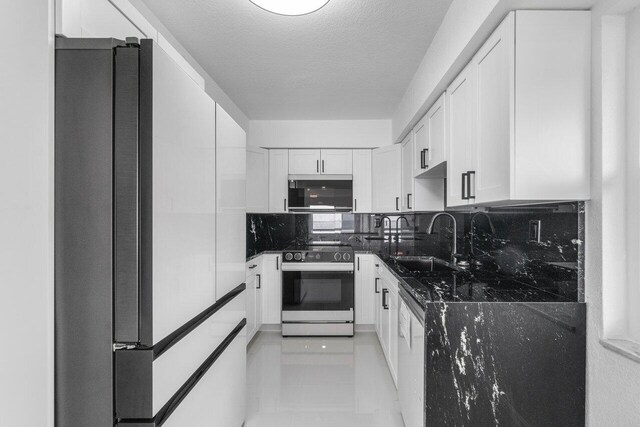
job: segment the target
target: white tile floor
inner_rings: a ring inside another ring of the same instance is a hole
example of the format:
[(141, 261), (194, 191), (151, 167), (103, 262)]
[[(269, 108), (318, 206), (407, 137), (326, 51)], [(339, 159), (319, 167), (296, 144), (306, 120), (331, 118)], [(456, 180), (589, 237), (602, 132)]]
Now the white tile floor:
[(374, 332), (357, 333), (354, 338), (283, 338), (277, 332), (261, 332), (248, 349), (247, 394), (247, 416), (246, 427), (300, 427), (331, 426), (403, 427), (396, 390), (379, 343)]

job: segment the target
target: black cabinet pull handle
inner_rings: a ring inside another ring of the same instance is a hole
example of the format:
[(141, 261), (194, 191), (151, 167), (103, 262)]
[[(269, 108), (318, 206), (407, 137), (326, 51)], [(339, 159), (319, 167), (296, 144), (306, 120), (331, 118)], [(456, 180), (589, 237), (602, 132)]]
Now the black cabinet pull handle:
[(376, 276), (374, 283), (374, 287), (375, 293), (380, 293), (380, 291), (378, 289), (378, 281), (381, 279), (377, 277)]
[(359, 272), (360, 268), (360, 259), (361, 258), (357, 257), (357, 269)]
[(382, 292), (382, 306), (384, 309), (388, 309), (389, 307), (386, 300), (386, 296), (388, 295), (389, 291), (388, 289), (383, 289)]
[(257, 266), (255, 263), (253, 266), (252, 264), (249, 268), (249, 269), (253, 269), (257, 267)]
[(420, 161), (421, 169), (425, 169), (426, 165), (425, 154), (425, 150), (421, 150), (420, 155), (421, 159)]
[(462, 176), (461, 183), (462, 181), (461, 197), (462, 200), (467, 200), (470, 198), (464, 193), (466, 193), (465, 188), (465, 184), (467, 180), (466, 177), (467, 177), (467, 173), (462, 173)]
[(256, 274), (257, 282), (257, 284), (256, 289), (261, 289), (261, 276), (260, 274)]
[(472, 174), (474, 178), (474, 185), (475, 183), (475, 176), (476, 172), (474, 171), (468, 171), (467, 174), (467, 193), (468, 191), (467, 198), (470, 199), (474, 199), (476, 198), (475, 193), (475, 184), (474, 187), (473, 196), (471, 193), (471, 182), (472, 184), (471, 178)]
[(399, 197), (396, 197), (396, 211), (397, 211), (401, 210), (399, 208)]
[(412, 195), (413, 194), (409, 193), (407, 195), (407, 205), (408, 209), (412, 209), (411, 203), (411, 199)]
[(357, 199), (354, 199), (354, 211), (357, 211)]
[(326, 172), (325, 171), (325, 162), (326, 161), (322, 160), (322, 173)]
[(279, 270), (279, 256), (277, 256), (276, 259), (276, 270)]
[(319, 166), (319, 160), (317, 160), (317, 173), (321, 172), (320, 171)]
[(285, 198), (283, 202), (284, 211), (286, 212), (287, 210), (287, 199)]

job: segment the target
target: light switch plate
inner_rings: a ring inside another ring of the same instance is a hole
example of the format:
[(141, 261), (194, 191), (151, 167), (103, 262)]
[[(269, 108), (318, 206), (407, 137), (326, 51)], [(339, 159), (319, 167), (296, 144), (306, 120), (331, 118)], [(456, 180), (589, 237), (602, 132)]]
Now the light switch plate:
[(537, 242), (540, 243), (541, 241), (541, 221), (539, 220), (530, 220), (529, 223), (529, 241)]

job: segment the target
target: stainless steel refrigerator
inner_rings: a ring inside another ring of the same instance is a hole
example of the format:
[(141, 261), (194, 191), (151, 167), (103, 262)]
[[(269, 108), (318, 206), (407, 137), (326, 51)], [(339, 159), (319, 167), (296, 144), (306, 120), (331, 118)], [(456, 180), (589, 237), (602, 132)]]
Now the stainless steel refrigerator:
[(245, 349), (244, 283), (225, 283), (225, 293), (216, 295), (216, 105), (171, 56), (151, 40), (79, 39), (56, 39), (55, 128), (55, 414), (57, 426), (241, 425), (244, 419)]

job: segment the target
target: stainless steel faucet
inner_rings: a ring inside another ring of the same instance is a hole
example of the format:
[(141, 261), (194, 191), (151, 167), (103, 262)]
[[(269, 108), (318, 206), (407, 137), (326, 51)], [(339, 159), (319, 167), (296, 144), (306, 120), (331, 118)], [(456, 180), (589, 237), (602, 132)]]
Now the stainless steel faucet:
[(457, 245), (457, 222), (454, 216), (447, 212), (439, 212), (434, 215), (427, 229), (427, 234), (433, 234), (434, 224), (437, 219), (442, 216), (447, 216), (451, 219), (453, 226), (452, 251), (451, 258), (451, 262), (456, 265)]
[[(385, 219), (388, 220), (389, 224), (389, 229), (391, 229), (391, 221), (390, 217), (386, 215), (382, 215), (380, 218), (380, 237), (385, 238), (385, 227), (384, 225)], [(391, 234), (389, 236), (388, 251), (388, 255), (391, 256), (391, 239), (392, 241)]]
[(396, 237), (395, 235), (396, 246), (395, 255), (398, 256), (399, 244), (400, 237), (401, 231), (399, 224), (403, 219), (408, 227), (410, 227), (410, 224), (408, 220), (404, 215), (400, 215), (396, 220)]
[(474, 226), (475, 221), (478, 216), (484, 216), (487, 220), (492, 234), (495, 235), (496, 231), (492, 221), (490, 217), (487, 213), (483, 212), (478, 212), (472, 216), (470, 220), (470, 249), (471, 255), (475, 255), (474, 244), (475, 237)]

